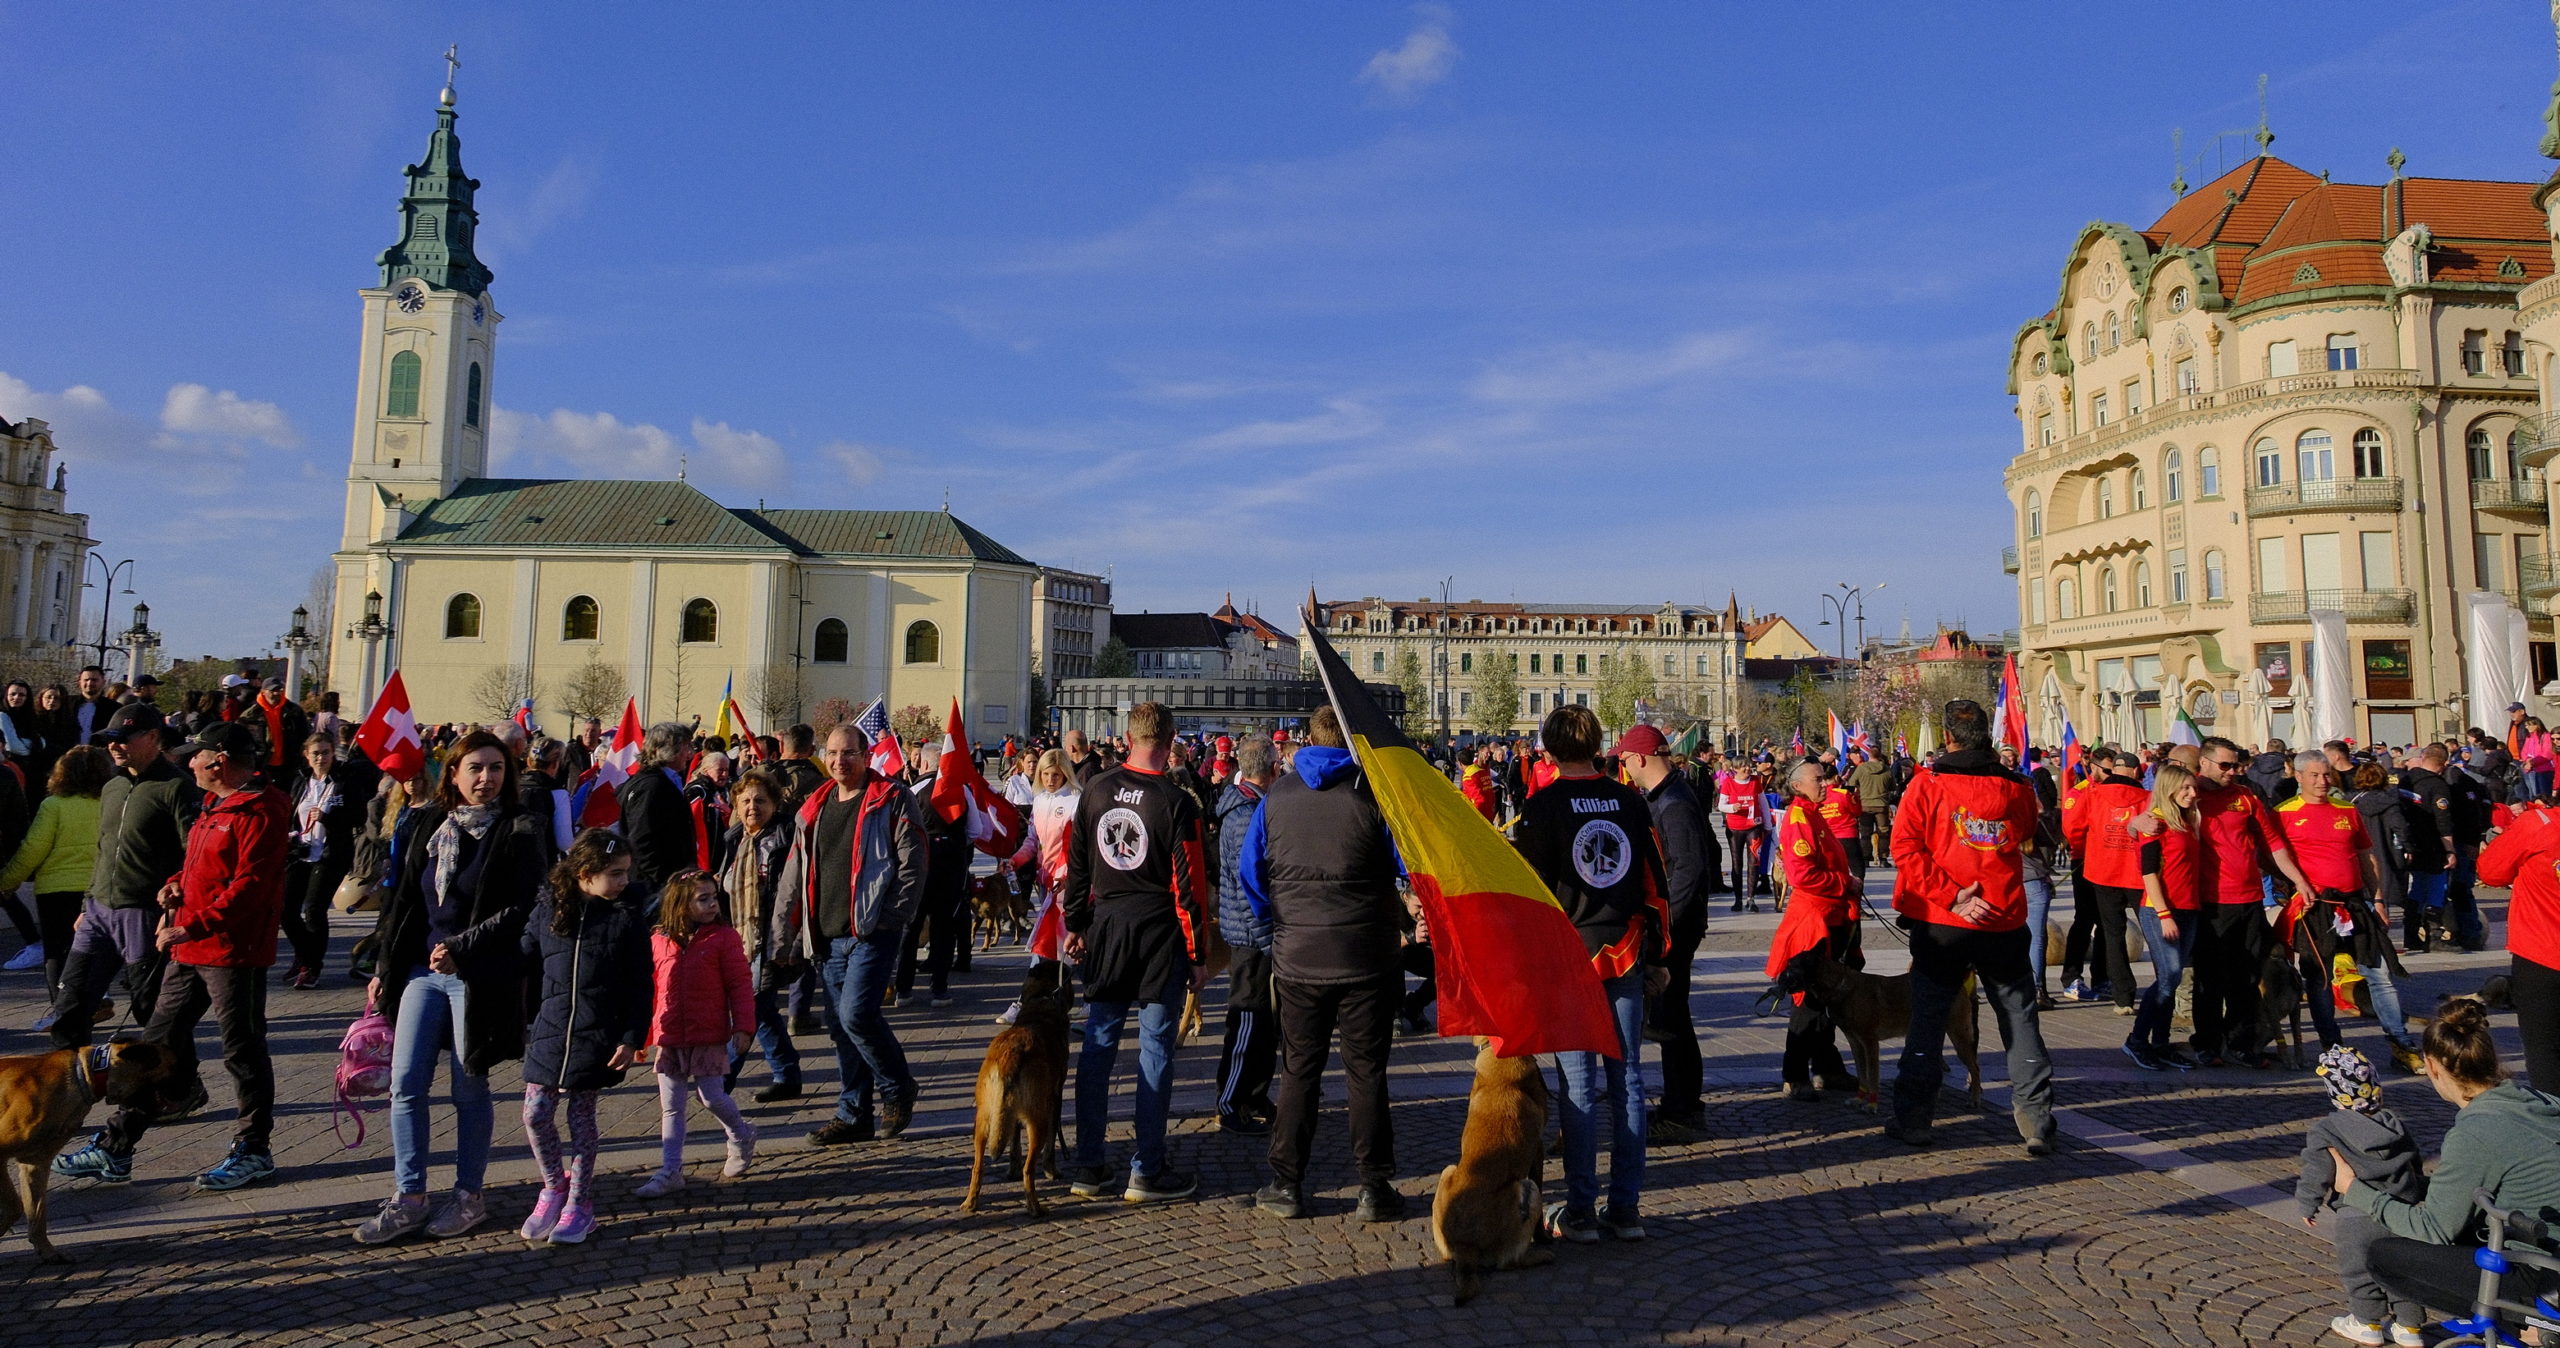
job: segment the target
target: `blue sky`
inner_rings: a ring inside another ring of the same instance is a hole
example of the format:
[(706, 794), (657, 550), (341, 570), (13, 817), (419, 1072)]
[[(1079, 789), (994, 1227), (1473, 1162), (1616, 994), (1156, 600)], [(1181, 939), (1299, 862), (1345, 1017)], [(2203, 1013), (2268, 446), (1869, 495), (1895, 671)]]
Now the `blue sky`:
[(2171, 129), (2184, 127), (2193, 183), (2255, 123), (2254, 80), (2268, 73), (2277, 154), (2371, 182), (2396, 144), (2416, 174), (2533, 179), (2554, 41), (2541, 5), (2255, 4), (2249, 22), (2145, 21), (2116, 6), (1573, 4), (464, 5), (67, 6), (0, 0), (13, 74), (0, 169), (12, 188), (0, 252), (0, 416), (50, 419), (107, 556), (131, 556), (174, 655), (264, 647), (337, 540), (361, 288), (391, 237), (400, 168), (424, 149), (447, 41), (462, 46), (461, 130), (504, 324), (493, 389), (504, 472), (690, 477), (728, 503), (927, 508), (941, 504), (1035, 559), (1115, 571), (1123, 609), (1208, 608), (1226, 591), (1282, 615), (1299, 594), (1421, 596), (1450, 575), (1461, 598), (1742, 602), (1815, 622), (1822, 588), (1886, 581), (1868, 621), (2014, 626), (1999, 473), (2017, 438), (2001, 374), (2011, 333), (2051, 303), (2065, 248), (2093, 217), (2145, 224), (2170, 202)]

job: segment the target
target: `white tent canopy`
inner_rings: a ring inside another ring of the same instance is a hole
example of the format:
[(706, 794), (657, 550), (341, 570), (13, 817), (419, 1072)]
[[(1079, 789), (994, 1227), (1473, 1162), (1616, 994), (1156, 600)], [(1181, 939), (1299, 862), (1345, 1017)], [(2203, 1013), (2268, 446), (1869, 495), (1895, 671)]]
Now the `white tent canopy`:
[(2354, 734), (2353, 661), (2343, 611), (2317, 609), (2311, 613), (2315, 663), (2309, 672), (2313, 704), (2299, 724), (2305, 727), (2303, 742), (2306, 747), (2348, 738)]

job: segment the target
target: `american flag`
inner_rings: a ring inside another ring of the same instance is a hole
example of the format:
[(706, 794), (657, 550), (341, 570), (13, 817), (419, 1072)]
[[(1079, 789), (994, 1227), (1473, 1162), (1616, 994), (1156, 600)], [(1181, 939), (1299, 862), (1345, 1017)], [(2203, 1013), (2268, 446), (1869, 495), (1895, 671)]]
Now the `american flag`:
[(890, 730), (884, 697), (876, 700), (856, 717), (854, 723), (864, 734), (871, 747), (870, 758), (872, 771), (883, 776), (896, 776), (904, 772), (906, 765), (901, 748)]
[(863, 710), (856, 719), (855, 724), (869, 740), (876, 741), (888, 734), (888, 720), (883, 699), (876, 700)]

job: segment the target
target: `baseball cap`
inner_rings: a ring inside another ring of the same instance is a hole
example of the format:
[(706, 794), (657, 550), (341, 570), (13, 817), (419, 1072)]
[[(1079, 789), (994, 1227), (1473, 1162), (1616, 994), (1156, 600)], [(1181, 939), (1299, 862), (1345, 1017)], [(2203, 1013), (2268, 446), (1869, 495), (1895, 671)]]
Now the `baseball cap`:
[(264, 690), (270, 692), (285, 692), (284, 680), (280, 677), (270, 677), (265, 680), (263, 686)]
[(1639, 724), (1620, 737), (1616, 747), (1617, 754), (1637, 754), (1649, 756), (1661, 756), (1668, 743), (1659, 730), (1651, 725)]
[(165, 729), (165, 719), (158, 709), (146, 703), (135, 702), (121, 705), (112, 715), (103, 729), (97, 732), (99, 737), (111, 741), (119, 741), (132, 734), (161, 731)]
[(2505, 709), (2509, 711), (2522, 711), (2526, 710), (2525, 704), (2521, 702), (2511, 702)]
[(183, 746), (187, 755), (208, 751), (220, 753), (230, 758), (254, 760), (258, 757), (257, 743), (245, 727), (235, 722), (213, 722), (200, 729), (195, 739)]
[(160, 682), (153, 674), (145, 673), (134, 680), (132, 686), (136, 688), (160, 686)]

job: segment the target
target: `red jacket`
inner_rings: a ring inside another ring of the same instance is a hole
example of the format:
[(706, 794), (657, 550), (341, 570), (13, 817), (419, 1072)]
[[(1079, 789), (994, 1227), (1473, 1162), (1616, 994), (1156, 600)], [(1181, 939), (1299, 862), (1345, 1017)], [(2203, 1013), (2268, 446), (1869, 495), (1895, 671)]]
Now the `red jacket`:
[(1498, 796), (1491, 771), (1479, 765), (1470, 765), (1463, 772), (1460, 784), (1462, 793), (1486, 820), (1491, 821), (1497, 816)]
[(662, 930), (652, 935), (652, 958), (656, 993), (648, 1043), (655, 1046), (685, 1048), (724, 1043), (735, 1033), (753, 1032), (753, 989), (741, 937), (735, 928), (724, 923), (696, 929), (688, 941), (680, 945)]
[[(2033, 788), (2022, 778), (2000, 766), (1988, 750), (1956, 751), (1942, 756), (1933, 768), (1916, 774), (1904, 794), (1895, 822), (1892, 856), (1896, 868), (1894, 902), (1897, 911), (1918, 921), (1993, 931), (2019, 930), (2027, 912), (2022, 880), (2024, 850), (2033, 843), (2039, 808)], [(1988, 920), (1977, 925), (1957, 918), (1952, 911), (1959, 890), (1977, 884), (1993, 911)]]
[(2507, 930), (2510, 953), (2549, 969), (2560, 969), (2560, 820), (2549, 808), (2536, 806), (2525, 809), (2511, 826), (2483, 847), (2476, 860), (2478, 880), (2483, 884), (2512, 887)]
[(168, 921), (183, 937), (170, 953), (179, 963), (211, 967), (264, 968), (273, 965), (284, 900), (287, 842), (291, 831), (290, 808), (285, 796), (260, 779), (218, 800), (208, 795), (189, 833), (180, 878), (181, 905)]
[(1827, 791), (1818, 811), (1835, 839), (1845, 841), (1856, 838), (1862, 809), (1857, 794), (1835, 784)]
[(2137, 840), (2127, 825), (2150, 811), (2150, 793), (2135, 782), (2109, 776), (2080, 795), (2076, 814), (2083, 845), (2074, 847), (2085, 877), (2092, 884), (2139, 891), (2143, 888)]

